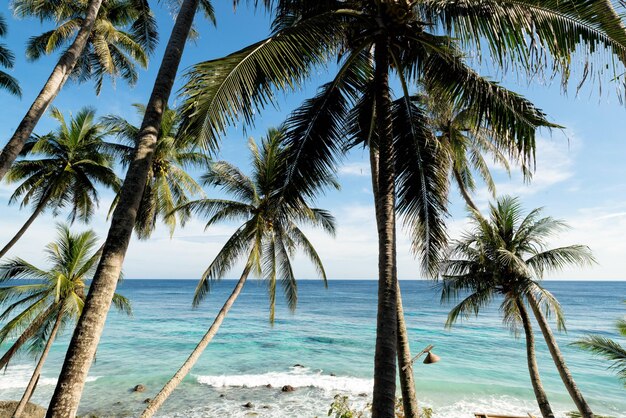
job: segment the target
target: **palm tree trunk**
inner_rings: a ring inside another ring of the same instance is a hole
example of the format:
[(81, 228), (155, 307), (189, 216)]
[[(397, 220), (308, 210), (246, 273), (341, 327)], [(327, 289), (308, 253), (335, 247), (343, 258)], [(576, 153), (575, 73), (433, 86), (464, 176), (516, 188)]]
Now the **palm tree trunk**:
[(542, 385), (536, 360), (535, 349), (535, 339), (529, 315), (522, 301), (518, 299), (516, 302), (521, 318), (525, 334), (527, 355), (527, 360), (530, 377), (534, 392), (543, 418), (554, 418), (554, 416), (546, 394)]
[(59, 306), (59, 310), (55, 322), (42, 353), (25, 391), (12, 417), (13, 418), (19, 418), (23, 412), (34, 391), (46, 359), (52, 345), (55, 339), (62, 322), (63, 308)]
[(579, 390), (568, 368), (544, 314), (543, 314), (536, 298), (532, 293), (528, 293), (527, 296), (529, 303), (537, 320), (549, 350), (555, 364), (562, 380), (582, 417), (583, 418), (593, 418), (594, 414)]
[(37, 217), (38, 217), (45, 208), (49, 198), (44, 198), (38, 205), (35, 210), (16, 234), (0, 251), (0, 259), (18, 242)]
[(143, 412), (140, 418), (151, 418), (191, 370), (203, 352), (216, 334), (224, 319), (243, 288), (250, 271), (250, 265), (247, 264), (240, 278), (228, 299), (226, 301), (206, 333), (180, 368), (155, 397), (151, 400), (149, 404)]
[(103, 0), (91, 0), (89, 4), (81, 26), (72, 44), (60, 58), (42, 89), (18, 126), (13, 135), (0, 154), (0, 180), (3, 178), (21, 151), (26, 141), (31, 135), (38, 122), (64, 85), (86, 46)]
[(457, 169), (453, 169), (454, 176), (461, 194), (467, 205), (469, 207), (475, 211), (480, 214), (480, 212), (478, 208), (470, 196), (463, 182), (460, 174)]
[(397, 335), (397, 274), (395, 262), (395, 161), (390, 107), (391, 103), (389, 88), (389, 40), (383, 37), (377, 40), (374, 56), (375, 64), (374, 82), (376, 87), (376, 127), (378, 135), (379, 166), (377, 183), (378, 195), (375, 199), (375, 206), (379, 245), (379, 265), (377, 328), (374, 368), (374, 381), (372, 411), (372, 418), (393, 418), (395, 414)]
[(129, 243), (151, 163), (163, 114), (170, 96), (182, 55), (197, 8), (199, 0), (184, 0), (180, 7), (145, 113), (139, 134), (134, 158), (129, 167), (120, 195), (119, 202), (115, 209), (101, 259), (89, 290), (83, 311), (76, 327), (46, 416), (50, 418), (65, 418), (75, 416), (87, 375), (98, 345), (115, 290)]
[(13, 344), (5, 353), (0, 360), (0, 369), (1, 369), (7, 366), (9, 362), (15, 354), (37, 331), (47, 318), (48, 316), (58, 305), (54, 304), (47, 309), (43, 312), (38, 315), (29, 325), (26, 329), (17, 339)]
[(404, 418), (419, 418), (419, 411), (415, 388), (414, 377), (411, 362), (411, 354), (409, 340), (404, 316), (400, 286), (398, 281), (397, 296), (397, 320), (398, 328), (397, 332), (398, 356), (398, 365), (403, 404)]

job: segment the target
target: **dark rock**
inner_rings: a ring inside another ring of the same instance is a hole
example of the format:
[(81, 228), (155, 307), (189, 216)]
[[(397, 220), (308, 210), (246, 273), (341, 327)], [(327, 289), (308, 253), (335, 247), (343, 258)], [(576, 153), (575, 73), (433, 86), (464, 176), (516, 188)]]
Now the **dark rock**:
[(295, 388), (290, 385), (286, 385), (281, 388), (282, 393), (283, 392), (292, 392), (296, 390)]
[(332, 377), (336, 377), (336, 374), (334, 373), (330, 373), (331, 378)]
[(219, 396), (220, 398), (224, 398), (225, 396), (225, 394), (220, 394)]
[(149, 404), (151, 402), (151, 398), (146, 398), (144, 401), (144, 403)]
[(304, 366), (300, 364), (296, 364), (292, 367), (296, 367), (303, 368)]
[(264, 387), (268, 388), (272, 388), (273, 386), (270, 384), (268, 384)]
[(253, 408), (254, 406), (254, 404), (250, 402), (245, 403), (247, 404), (242, 405), (243, 407), (248, 408)]
[(357, 396), (362, 397), (366, 397), (369, 395), (366, 393), (361, 393)]
[(146, 389), (145, 385), (139, 384), (133, 388), (133, 392), (144, 392)]
[(269, 405), (264, 405), (263, 404), (262, 409), (269, 409), (272, 407)]

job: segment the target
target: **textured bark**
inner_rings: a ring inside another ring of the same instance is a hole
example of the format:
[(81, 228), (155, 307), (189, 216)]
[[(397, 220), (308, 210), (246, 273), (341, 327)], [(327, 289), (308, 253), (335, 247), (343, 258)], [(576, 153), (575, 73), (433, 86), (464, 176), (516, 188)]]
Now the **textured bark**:
[(529, 293), (527, 298), (539, 325), (551, 355), (563, 382), (582, 417), (583, 418), (593, 418), (594, 414), (579, 390), (568, 368), (545, 316), (542, 312), (537, 300), (534, 295)]
[(397, 275), (395, 261), (395, 164), (391, 115), (390, 111), (391, 101), (389, 90), (389, 56), (388, 52), (389, 42), (387, 38), (377, 39), (374, 55), (375, 65), (374, 81), (376, 88), (376, 127), (378, 135), (379, 166), (377, 183), (378, 195), (374, 197), (379, 244), (379, 264), (377, 327), (374, 369), (374, 381), (372, 411), (372, 418), (393, 418), (395, 414), (397, 340)]
[(18, 350), (34, 335), (50, 314), (55, 309), (57, 305), (55, 304), (50, 307), (43, 312), (38, 315), (29, 325), (26, 329), (0, 359), (0, 369), (1, 369), (7, 366), (9, 362)]
[(198, 5), (198, 0), (184, 0), (180, 8), (157, 75), (153, 90), (148, 103), (140, 131), (134, 157), (128, 169), (120, 194), (120, 198), (113, 215), (109, 231), (98, 267), (91, 284), (82, 314), (76, 327), (46, 416), (50, 418), (71, 418), (76, 415), (83, 388), (102, 333), (129, 243), (155, 149), (162, 116), (170, 96), (182, 55)]
[(21, 151), (24, 145), (42, 116), (60, 91), (74, 68), (86, 45), (103, 0), (90, 0), (85, 17), (74, 41), (58, 61), (47, 81), (6, 145), (0, 154), (0, 180), (4, 177), (11, 166)]
[(41, 213), (45, 209), (48, 199), (44, 199), (36, 208), (35, 210), (20, 229), (16, 234), (0, 251), (0, 258), (4, 257), (4, 256), (19, 240), (24, 234), (34, 221)]
[(472, 208), (476, 212), (480, 213), (479, 209), (473, 201), (466, 188), (462, 180), (460, 173), (455, 169), (453, 169), (454, 176), (461, 194), (466, 203), (468, 207)]
[(530, 318), (524, 304), (519, 300), (517, 300), (517, 306), (521, 317), (525, 335), (527, 355), (527, 362), (531, 381), (537, 402), (543, 418), (554, 418), (554, 413), (553, 413), (541, 381), (535, 353), (535, 340)]
[(413, 369), (411, 363), (411, 356), (410, 345), (404, 316), (400, 286), (398, 281), (397, 296), (397, 321), (398, 327), (397, 334), (398, 365), (403, 404), (404, 418), (419, 418), (419, 411), (415, 388)]
[(60, 307), (53, 326), (43, 351), (21, 399), (17, 406), (12, 418), (18, 418), (23, 414), (24, 410), (34, 391), (42, 370), (44, 364), (51, 347), (55, 339), (62, 322), (63, 308)]
[(149, 404), (143, 412), (141, 418), (151, 418), (174, 390), (191, 370), (203, 352), (216, 334), (224, 319), (243, 288), (251, 268), (247, 266), (241, 276), (231, 294), (222, 307), (209, 329), (180, 368), (155, 397), (151, 400)]

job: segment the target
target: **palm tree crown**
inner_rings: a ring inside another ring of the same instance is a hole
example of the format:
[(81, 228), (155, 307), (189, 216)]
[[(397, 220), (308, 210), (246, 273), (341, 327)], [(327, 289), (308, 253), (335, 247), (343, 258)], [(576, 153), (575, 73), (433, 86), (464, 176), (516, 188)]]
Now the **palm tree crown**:
[[(5, 283), (10, 280), (33, 280), (28, 284), (13, 284), (0, 288), (0, 305), (6, 306), (0, 315), (0, 321), (9, 320), (0, 331), (0, 344), (13, 337), (26, 336), (19, 341), (23, 344), (13, 350), (8, 351), (13, 355), (27, 347), (30, 351), (37, 353), (47, 339), (47, 335), (56, 318), (60, 315), (64, 324), (68, 324), (77, 320), (82, 311), (87, 289), (86, 283), (94, 272), (100, 255), (100, 250), (96, 251), (97, 237), (92, 230), (76, 234), (72, 233), (67, 226), (58, 225), (58, 236), (56, 241), (47, 245), (45, 250), (50, 267), (46, 269), (41, 269), (20, 258), (10, 260), (0, 265), (0, 283)], [(124, 312), (131, 314), (130, 302), (123, 296), (115, 295), (115, 307)], [(3, 367), (9, 359), (3, 359)]]
[[(295, 199), (293, 193), (284, 193), (286, 178), (290, 169), (288, 163), (290, 150), (283, 145), (282, 131), (271, 129), (259, 148), (252, 139), (249, 144), (252, 155), (253, 171), (250, 178), (228, 162), (220, 161), (212, 163), (209, 172), (203, 176), (203, 182), (208, 186), (217, 186), (236, 200), (214, 199), (203, 199), (188, 203), (181, 207), (208, 217), (207, 227), (222, 221), (244, 221), (219, 252), (202, 276), (194, 296), (194, 305), (198, 305), (207, 294), (213, 281), (221, 279), (237, 262), (244, 258), (246, 268), (252, 273), (267, 280), (270, 300), (270, 321), (273, 323), (277, 280), (281, 282), (290, 309), (295, 309), (297, 300), (297, 284), (290, 258), (297, 249), (302, 250), (312, 262), (325, 283), (326, 275), (319, 255), (298, 225), (307, 225), (320, 227), (330, 234), (334, 234), (334, 218), (325, 210), (309, 207), (305, 198)], [(332, 176), (324, 179), (311, 180), (311, 187), (317, 189), (325, 185), (336, 185)]]
[(116, 190), (120, 183), (112, 168), (112, 156), (106, 152), (108, 144), (104, 141), (105, 133), (102, 126), (95, 122), (95, 109), (83, 108), (67, 122), (60, 110), (53, 108), (50, 115), (58, 122), (59, 126), (56, 130), (48, 134), (31, 138), (25, 146), (22, 154), (28, 156), (14, 164), (7, 176), (8, 182), (21, 182), (11, 197), (9, 202), (15, 202), (21, 199), (21, 207), (31, 204), (36, 208), (51, 208), (55, 215), (68, 206), (72, 209), (67, 217), (72, 222), (77, 218), (84, 222), (89, 221), (99, 201), (98, 184)]
[[(141, 203), (137, 215), (134, 229), (139, 239), (145, 239), (149, 237), (155, 228), (157, 219), (161, 218), (167, 225), (172, 236), (177, 223), (175, 216), (166, 216), (176, 208), (188, 202), (192, 196), (203, 195), (202, 187), (184, 169), (196, 167), (206, 162), (206, 158), (202, 153), (196, 152), (190, 139), (178, 134), (179, 119), (175, 110), (167, 108), (164, 112), (148, 178)], [(132, 162), (140, 128), (131, 124), (121, 116), (106, 116), (102, 121), (105, 130), (114, 135), (121, 140), (122, 144), (115, 144), (110, 147), (125, 169)], [(190, 216), (189, 210), (180, 209), (176, 214), (182, 225)], [(145, 107), (137, 104), (135, 106), (141, 116), (145, 113)], [(110, 210), (113, 210), (118, 200), (117, 196)]]
[[(138, 76), (136, 65), (146, 68), (148, 63), (148, 55), (156, 48), (157, 38), (156, 22), (145, 0), (113, 0), (103, 2), (85, 48), (71, 74), (72, 79), (82, 82), (93, 79), (95, 83), (96, 93), (100, 93), (105, 77), (115, 78), (120, 77), (132, 85), (136, 83)], [(88, 5), (86, 1), (71, 1), (13, 0), (13, 10), (18, 17), (35, 17), (41, 20), (52, 20), (57, 26), (53, 29), (29, 39), (26, 51), (27, 57), (32, 60), (37, 60), (43, 55), (51, 54), (69, 44), (81, 27)]]
[[(21, 97), (22, 92), (18, 82), (16, 79), (4, 71), (0, 71), (0, 87), (6, 90), (10, 93), (16, 96)], [(14, 54), (7, 48), (5, 44), (0, 44), (0, 66), (9, 69), (13, 68), (14, 62)], [(4, 16), (0, 14), (0, 37), (4, 37), (7, 32), (7, 25)]]

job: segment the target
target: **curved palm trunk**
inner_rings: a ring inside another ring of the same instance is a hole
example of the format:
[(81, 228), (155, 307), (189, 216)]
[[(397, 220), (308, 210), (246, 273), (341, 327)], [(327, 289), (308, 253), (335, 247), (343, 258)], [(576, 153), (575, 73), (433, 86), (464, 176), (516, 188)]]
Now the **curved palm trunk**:
[(457, 170), (453, 168), (453, 173), (459, 189), (461, 194), (467, 205), (469, 207), (478, 213), (480, 213), (479, 209), (473, 201), (466, 188), (463, 182), (460, 174)]
[(12, 418), (19, 418), (22, 414), (35, 389), (36, 385), (39, 380), (40, 374), (48, 354), (57, 334), (62, 322), (63, 309), (60, 306), (55, 322), (42, 353), (25, 391), (13, 414)]
[(4, 256), (21, 238), (34, 221), (42, 212), (44, 210), (49, 198), (45, 198), (36, 208), (35, 210), (16, 234), (0, 251), (0, 258), (4, 257)]
[(115, 290), (129, 243), (155, 149), (161, 121), (169, 99), (182, 55), (197, 8), (199, 0), (184, 0), (181, 6), (164, 54), (138, 137), (137, 147), (134, 158), (129, 167), (112, 220), (101, 258), (87, 296), (82, 314), (74, 331), (61, 373), (47, 412), (47, 418), (66, 418), (75, 416), (87, 375), (98, 345)]
[(204, 350), (214, 337), (231, 307), (239, 295), (244, 286), (250, 271), (250, 266), (246, 266), (240, 278), (228, 299), (226, 301), (209, 329), (180, 368), (155, 397), (150, 402), (139, 418), (151, 418), (174, 390), (179, 385), (195, 364)]
[(0, 180), (3, 178), (21, 151), (26, 141), (30, 136), (38, 122), (64, 85), (75, 66), (86, 45), (103, 0), (91, 0), (89, 4), (81, 26), (72, 44), (61, 57), (54, 68), (49, 78), (22, 120), (13, 135), (0, 154)]
[(404, 418), (419, 418), (419, 411), (415, 388), (414, 377), (411, 362), (411, 356), (409, 340), (405, 322), (402, 301), (400, 286), (398, 281), (397, 296), (397, 321), (398, 327), (397, 334), (398, 365), (403, 404)]
[(531, 381), (538, 405), (540, 409), (543, 418), (554, 418), (554, 416), (546, 394), (542, 385), (536, 360), (535, 351), (535, 342), (534, 335), (529, 315), (523, 303), (518, 299), (516, 303), (521, 317), (525, 335), (528, 367)]
[(582, 417), (583, 418), (593, 418), (594, 414), (579, 390), (568, 368), (548, 323), (540, 308), (537, 300), (533, 294), (529, 293), (527, 296), (529, 303), (537, 320), (549, 350), (555, 364), (562, 380)]
[(376, 88), (376, 127), (378, 135), (379, 166), (377, 183), (378, 195), (375, 199), (375, 206), (379, 245), (379, 263), (377, 329), (374, 368), (374, 381), (372, 411), (372, 418), (393, 418), (395, 410), (397, 335), (397, 276), (395, 260), (395, 175), (394, 150), (390, 107), (391, 103), (389, 88), (389, 69), (388, 38), (377, 39), (374, 55), (375, 65), (374, 81)]
[[(397, 320), (398, 324), (397, 335), (397, 348), (398, 364), (403, 404), (403, 410), (405, 418), (419, 418), (419, 409), (415, 389), (414, 377), (411, 362), (411, 357), (410, 347), (403, 310), (401, 292), (399, 281), (396, 281), (397, 285)], [(370, 161), (372, 177), (373, 195), (378, 199), (378, 182), (379, 158), (378, 151), (374, 149), (370, 151)]]
[(1, 369), (7, 366), (9, 362), (18, 350), (34, 335), (50, 314), (57, 306), (56, 304), (51, 306), (43, 312), (38, 315), (29, 325), (26, 329), (0, 359), (0, 369)]

